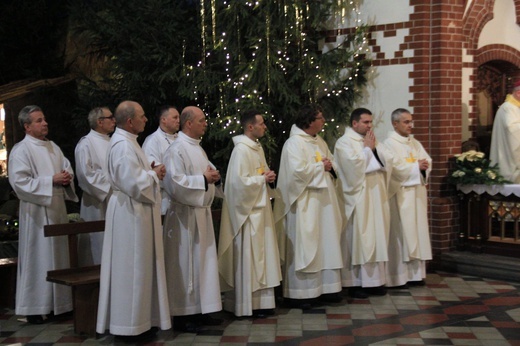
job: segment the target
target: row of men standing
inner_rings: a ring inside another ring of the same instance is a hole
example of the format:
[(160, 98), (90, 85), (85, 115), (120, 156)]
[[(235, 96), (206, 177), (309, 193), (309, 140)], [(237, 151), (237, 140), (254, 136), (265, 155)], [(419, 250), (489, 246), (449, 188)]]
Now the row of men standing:
[[(161, 110), (160, 128), (145, 140), (142, 151), (136, 137), (144, 129), (146, 118), (140, 104), (126, 100), (118, 106), (113, 117), (107, 108), (96, 109), (88, 116), (92, 131), (79, 142), (76, 151), (76, 168), (83, 193), (81, 211), (83, 219), (107, 217), (101, 260), (99, 256), (100, 239), (92, 239), (94, 261), (102, 261), (101, 286), (97, 331), (120, 335), (139, 335), (156, 326), (165, 329), (170, 328), (170, 315), (174, 315), (174, 326), (184, 331), (196, 331), (200, 325), (219, 323), (206, 314), (221, 310), (221, 289), (225, 291), (224, 308), (240, 316), (268, 311), (275, 307), (274, 290), (283, 278), (283, 294), (294, 307), (309, 308), (316, 297), (326, 301), (338, 301), (342, 287), (350, 287), (352, 296), (360, 298), (384, 292), (383, 285), (398, 286), (410, 281), (419, 283), (425, 276), (425, 260), (431, 259), (426, 210), (425, 182), (432, 162), (422, 147), (410, 134), (412, 126), (411, 113), (401, 108), (391, 115), (395, 130), (383, 144), (378, 144), (372, 131), (371, 112), (365, 109), (356, 109), (351, 116), (351, 126), (335, 145), (335, 159), (319, 134), (326, 122), (321, 109), (313, 105), (302, 108), (282, 151), (277, 189), (272, 188), (277, 175), (268, 168), (261, 145), (256, 141), (264, 135), (266, 128), (261, 115), (255, 111), (244, 113), (241, 122), (245, 134), (233, 138), (235, 145), (227, 171), (218, 254), (218, 264), (210, 207), (215, 194), (221, 192), (220, 175), (199, 144), (207, 126), (204, 113), (197, 107), (185, 107), (180, 116), (181, 132), (174, 136), (179, 127), (179, 112), (171, 106)], [(42, 111), (25, 107), (18, 117), (28, 136), (10, 152), (9, 179), (20, 200), (20, 248), (34, 249), (33, 243), (21, 241), (28, 229), (43, 229), (43, 224), (66, 222), (66, 216), (33, 220), (26, 208), (40, 208), (44, 214), (53, 207), (47, 202), (39, 204), (34, 198), (44, 181), (54, 178), (44, 194), (61, 199), (57, 214), (64, 215), (64, 197), (75, 200), (70, 165), (56, 146), (45, 138), (48, 131)], [(34, 299), (42, 296), (28, 281), (43, 283), (45, 270), (63, 265), (50, 251), (50, 263), (38, 265), (40, 258), (29, 259), (19, 270), (16, 313), (32, 319), (52, 311), (57, 314), (71, 309), (70, 298), (53, 292), (53, 285), (47, 284), (44, 303), (35, 308)], [(270, 200), (278, 194), (282, 198), (275, 198), (274, 217)], [(38, 146), (48, 148), (39, 153), (33, 152)], [(59, 156), (59, 160), (47, 159), (50, 154)], [(161, 204), (164, 217), (164, 231), (161, 223)], [(43, 272), (43, 278), (35, 278), (36, 271)], [(107, 136), (118, 123), (112, 138)], [(34, 131), (35, 124), (39, 124), (40, 134)]]

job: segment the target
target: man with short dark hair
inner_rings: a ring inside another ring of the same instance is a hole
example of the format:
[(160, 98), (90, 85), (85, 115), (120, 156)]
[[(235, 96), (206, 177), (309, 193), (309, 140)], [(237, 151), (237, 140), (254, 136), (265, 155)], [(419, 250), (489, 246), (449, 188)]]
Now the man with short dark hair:
[(372, 128), (372, 114), (368, 109), (358, 108), (351, 113), (350, 122), (351, 127), (347, 127), (344, 135), (336, 141), (334, 152), (338, 165), (340, 200), (344, 208), (344, 212), (347, 222), (342, 238), (342, 248), (344, 252), (344, 266), (342, 270), (342, 281), (343, 287), (349, 287), (349, 294), (355, 298), (365, 299), (370, 295), (386, 295), (386, 289), (382, 286), (386, 284), (385, 271), (385, 265), (388, 260), (388, 237), (390, 221), (387, 187), (392, 165), (391, 156), (382, 144), (378, 143)]
[(244, 134), (233, 137), (234, 148), (231, 155), (226, 176), (225, 193), (219, 237), (219, 269), (221, 281), (221, 289), (225, 291), (224, 308), (238, 316), (263, 316), (274, 313), (275, 303), (274, 287), (280, 284), (281, 278), (279, 254), (270, 197), (274, 197), (274, 193), (269, 185), (274, 183), (276, 176), (275, 172), (269, 169), (262, 146), (258, 140), (264, 136), (266, 128), (262, 114), (254, 109), (243, 113), (240, 119)]
[(9, 157), (8, 171), (9, 181), (20, 202), (19, 217), (19, 257), (16, 297), (16, 314), (27, 315), (28, 323), (39, 324), (44, 322), (42, 315), (66, 313), (72, 310), (71, 291), (69, 287), (52, 283), (46, 281), (47, 271), (69, 267), (67, 238), (63, 237), (45, 238), (43, 232), (44, 225), (66, 223), (68, 222), (65, 200), (78, 201), (74, 190), (73, 173), (70, 163), (56, 144), (46, 138), (48, 131), (48, 124), (41, 108), (34, 105), (24, 107), (17, 118), (25, 131), (25, 138), (13, 147)]
[[(157, 112), (157, 116), (159, 123), (158, 129), (153, 133), (147, 136), (143, 144), (143, 149), (150, 163), (159, 164), (163, 164), (163, 155), (170, 144), (175, 140), (177, 131), (179, 130), (180, 115), (176, 107), (170, 105), (160, 106)], [(165, 215), (170, 203), (170, 198), (162, 186), (162, 181), (161, 183), (161, 193), (162, 199), (161, 210), (161, 214)]]
[[(91, 130), (86, 136), (82, 137), (76, 146), (75, 151), (75, 155), (76, 171), (79, 185), (83, 192), (81, 202), (80, 217), (86, 221), (104, 220), (111, 187), (106, 175), (106, 157), (109, 147), (110, 139), (109, 134), (113, 132), (115, 127), (115, 118), (107, 107), (96, 107), (89, 112), (88, 119)], [(97, 264), (101, 264), (101, 254), (104, 234), (101, 232), (97, 232), (86, 235), (90, 241), (86, 241), (91, 244), (88, 250), (80, 247), (80, 260)]]

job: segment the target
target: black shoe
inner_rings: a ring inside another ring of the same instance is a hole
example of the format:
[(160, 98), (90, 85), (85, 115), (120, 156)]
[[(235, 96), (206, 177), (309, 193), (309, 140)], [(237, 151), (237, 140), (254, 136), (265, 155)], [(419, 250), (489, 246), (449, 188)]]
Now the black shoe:
[(369, 297), (369, 295), (363, 288), (359, 287), (351, 287), (350, 289), (349, 287), (348, 293), (352, 298), (361, 299), (368, 299)]
[(196, 315), (195, 316), (195, 322), (200, 325), (213, 326), (217, 326), (222, 324), (224, 320), (220, 319), (211, 317), (209, 314), (198, 314)]
[(138, 335), (127, 336), (125, 335), (116, 335), (115, 337), (116, 339), (125, 343), (139, 343), (137, 344), (145, 343), (151, 341), (156, 338), (156, 335), (159, 329), (158, 327), (152, 327), (151, 329)]
[(408, 285), (409, 286), (422, 287), (426, 285), (425, 281), (423, 280), (419, 280), (421, 281), (410, 281), (407, 283)]
[(339, 303), (342, 301), (342, 297), (338, 294), (340, 293), (331, 293), (327, 294), (322, 294), (318, 299), (323, 302), (328, 303)]
[(294, 308), (304, 310), (309, 310), (313, 307), (312, 306), (313, 299), (299, 299), (285, 298), (285, 304), (290, 308)]
[(403, 285), (388, 287), (385, 288), (389, 289), (407, 289), (409, 288), (407, 284), (404, 284)]
[(47, 319), (51, 321), (64, 321), (71, 320), (74, 318), (74, 314), (73, 311), (71, 311), (57, 315), (54, 315), (54, 313), (52, 311), (51, 314), (47, 315)]
[(26, 315), (27, 322), (31, 324), (43, 324), (44, 322), (42, 315), (28, 315), (27, 317)]
[(200, 328), (198, 324), (193, 320), (193, 316), (189, 315), (191, 316), (174, 316), (173, 319), (173, 329), (177, 331), (185, 332), (190, 333), (196, 333), (200, 331)]
[(269, 316), (271, 316), (275, 314), (275, 309), (256, 309), (254, 310), (253, 311), (253, 317), (258, 318), (265, 318)]
[(387, 291), (385, 287), (381, 286), (379, 287), (374, 287), (364, 288), (364, 291), (369, 295), (379, 296), (383, 296), (387, 294)]

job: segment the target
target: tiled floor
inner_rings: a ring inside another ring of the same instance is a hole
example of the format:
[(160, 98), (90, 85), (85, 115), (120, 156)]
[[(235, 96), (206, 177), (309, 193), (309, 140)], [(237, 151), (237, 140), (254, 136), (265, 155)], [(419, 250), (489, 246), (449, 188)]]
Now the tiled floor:
[[(275, 343), (291, 345), (506, 345), (520, 345), (520, 284), (509, 283), (447, 273), (428, 274), (426, 287), (412, 287), (408, 289), (391, 289), (387, 295), (382, 297), (372, 297), (366, 300), (353, 300), (347, 297), (340, 303), (319, 306), (307, 311), (292, 309), (278, 308), (276, 315), (265, 319), (235, 318), (230, 314), (222, 312), (215, 315), (226, 320), (222, 326), (209, 327), (197, 334), (180, 333), (171, 331), (161, 331), (151, 345), (206, 345), (210, 344), (231, 345), (249, 344), (266, 345)], [(96, 339), (75, 335), (70, 320), (42, 325), (30, 325), (19, 321), (20, 317), (13, 315), (13, 310), (0, 310), (0, 344), (49, 345), (58, 344), (62, 345), (93, 344), (110, 345), (116, 342), (112, 336), (100, 336)]]

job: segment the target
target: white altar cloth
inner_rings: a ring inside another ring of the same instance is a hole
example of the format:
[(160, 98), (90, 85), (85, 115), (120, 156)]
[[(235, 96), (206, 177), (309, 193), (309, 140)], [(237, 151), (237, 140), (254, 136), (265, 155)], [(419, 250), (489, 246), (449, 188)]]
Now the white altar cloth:
[(480, 195), (484, 193), (488, 193), (488, 194), (493, 196), (499, 194), (503, 196), (508, 196), (512, 194), (520, 198), (520, 184), (491, 185), (476, 184), (464, 185), (458, 184), (457, 189), (461, 191), (465, 194), (472, 192), (474, 192)]

